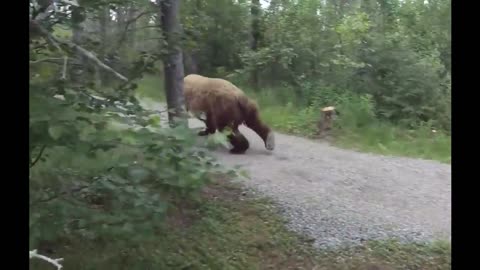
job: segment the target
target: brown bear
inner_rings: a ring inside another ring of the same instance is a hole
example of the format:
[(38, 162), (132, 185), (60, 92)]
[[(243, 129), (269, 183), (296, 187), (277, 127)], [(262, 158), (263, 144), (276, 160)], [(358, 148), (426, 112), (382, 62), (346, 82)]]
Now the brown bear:
[[(275, 146), (274, 134), (272, 130), (260, 120), (258, 107), (256, 103), (245, 95), (243, 91), (227, 80), (216, 78), (210, 78), (194, 74), (190, 74), (184, 78), (184, 92), (187, 111), (194, 113), (201, 120), (206, 124), (206, 129), (198, 134), (202, 136), (215, 133), (217, 130), (221, 132), (227, 127), (231, 128), (232, 132), (228, 138), (233, 147), (230, 151), (231, 153), (240, 154), (245, 152), (249, 147), (249, 142), (242, 133), (238, 130), (239, 125), (244, 124), (258, 134), (263, 140), (267, 150), (273, 150)], [(206, 119), (201, 119), (198, 115), (202, 113), (206, 114)]]

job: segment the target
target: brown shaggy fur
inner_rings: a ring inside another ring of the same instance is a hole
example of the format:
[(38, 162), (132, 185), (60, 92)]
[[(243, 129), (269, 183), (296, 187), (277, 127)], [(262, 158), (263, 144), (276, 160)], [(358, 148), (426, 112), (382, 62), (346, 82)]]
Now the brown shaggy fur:
[(249, 142), (238, 129), (239, 125), (244, 124), (255, 132), (266, 142), (271, 129), (259, 119), (258, 107), (256, 103), (245, 95), (244, 92), (228, 81), (216, 78), (210, 78), (198, 75), (192, 74), (184, 77), (184, 92), (187, 110), (193, 113), (197, 114), (202, 112), (206, 114), (206, 120), (200, 119), (205, 122), (207, 129), (198, 133), (202, 136), (215, 133), (216, 130), (223, 131), (226, 127), (230, 127), (233, 132), (229, 137), (230, 142), (233, 146), (232, 153), (244, 153), (249, 147)]

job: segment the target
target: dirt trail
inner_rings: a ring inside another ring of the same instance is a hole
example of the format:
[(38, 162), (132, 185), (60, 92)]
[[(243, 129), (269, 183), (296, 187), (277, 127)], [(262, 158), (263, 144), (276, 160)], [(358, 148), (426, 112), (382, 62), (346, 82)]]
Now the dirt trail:
[[(451, 229), (451, 166), (432, 161), (375, 155), (336, 148), (327, 144), (298, 137), (276, 133), (276, 149), (271, 152), (265, 149), (263, 142), (253, 131), (243, 126), (239, 129), (249, 139), (251, 147), (244, 155), (233, 155), (222, 147), (213, 152), (225, 165), (240, 165), (252, 175), (250, 180), (241, 181), (254, 192), (258, 192), (272, 198), (288, 221), (288, 226), (295, 231), (305, 234), (314, 240), (316, 247), (334, 247), (346, 244), (358, 244), (365, 240), (395, 238), (408, 241), (426, 241), (438, 238), (450, 239)], [(205, 126), (200, 121), (191, 119), (189, 123), (191, 127)]]

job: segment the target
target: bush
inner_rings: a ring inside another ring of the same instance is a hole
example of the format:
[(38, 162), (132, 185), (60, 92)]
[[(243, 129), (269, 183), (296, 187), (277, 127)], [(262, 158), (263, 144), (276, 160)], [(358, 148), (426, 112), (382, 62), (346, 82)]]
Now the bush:
[[(45, 242), (53, 243), (70, 238), (110, 241), (134, 241), (151, 237), (162, 224), (168, 209), (174, 206), (176, 201), (185, 199), (194, 200), (197, 193), (210, 179), (213, 174), (226, 173), (197, 141), (194, 132), (186, 127), (170, 128), (160, 121), (159, 115), (142, 107), (136, 97), (137, 82), (147, 70), (152, 70), (156, 61), (154, 55), (142, 53), (130, 55), (137, 58), (122, 64), (122, 73), (129, 74), (129, 81), (121, 81), (114, 75), (115, 83), (108, 83), (109, 87), (100, 87), (94, 76), (83, 73), (80, 80), (73, 80), (63, 69), (71, 66), (63, 66), (64, 61), (49, 63), (50, 68), (45, 70), (43, 65), (31, 63), (30, 70), (34, 77), (30, 80), (29, 103), (29, 141), (30, 169), (29, 182), (30, 204), (30, 249), (41, 248)], [(34, 49), (38, 44), (31, 42), (31, 62), (45, 55), (61, 60), (65, 55), (70, 59), (78, 58), (76, 54), (46, 46)], [(140, 89), (140, 94), (152, 95), (154, 85), (160, 83), (147, 76), (145, 81), (150, 82), (148, 89)], [(94, 70), (88, 63), (79, 61), (74, 66), (80, 70)], [(58, 13), (66, 12), (59, 8)], [(85, 56), (93, 57), (92, 53)]]
[[(114, 239), (130, 241), (150, 236), (161, 224), (173, 200), (184, 198), (192, 199), (196, 192), (208, 182), (212, 174), (224, 172), (206, 152), (197, 145), (194, 132), (184, 127), (180, 127), (173, 129), (161, 128), (158, 117), (136, 106), (123, 104), (127, 109), (136, 112), (128, 118), (116, 115), (121, 106), (109, 105), (107, 101), (100, 106), (97, 100), (78, 104), (81, 95), (67, 94), (64, 101), (43, 95), (47, 89), (32, 87), (30, 98), (30, 138), (32, 163), (30, 173), (30, 247), (34, 248), (45, 240), (57, 240), (63, 237), (78, 237), (90, 239)], [(117, 123), (131, 124), (122, 129), (115, 128)], [(92, 106), (99, 109), (95, 112), (89, 112)]]
[(354, 129), (363, 128), (376, 122), (377, 120), (375, 114), (373, 101), (371, 95), (365, 94), (367, 95), (347, 95), (340, 97), (337, 107), (336, 105), (337, 110), (340, 114), (335, 122), (338, 127), (342, 129)]

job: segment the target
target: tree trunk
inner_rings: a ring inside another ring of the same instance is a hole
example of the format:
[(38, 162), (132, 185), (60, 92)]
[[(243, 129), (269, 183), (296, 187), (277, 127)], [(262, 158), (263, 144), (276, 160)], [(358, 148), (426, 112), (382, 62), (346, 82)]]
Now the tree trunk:
[[(258, 49), (258, 45), (260, 37), (260, 31), (259, 26), (260, 20), (260, 0), (252, 0), (251, 5), (251, 18), (252, 22), (251, 27), (251, 42), (250, 47), (252, 51), (256, 52)], [(259, 76), (258, 71), (256, 66), (254, 66), (252, 71), (251, 74), (251, 79), (250, 77), (252, 87), (256, 90), (258, 90), (259, 86)]]
[(115, 27), (116, 36), (119, 37), (116, 42), (118, 42), (117, 43), (116, 47), (119, 53), (120, 51), (122, 55), (123, 54), (126, 47), (126, 40), (128, 39), (128, 35), (125, 31), (125, 27), (127, 23), (128, 17), (128, 9), (125, 7), (118, 7), (116, 10), (116, 19), (117, 21)]
[[(72, 11), (71, 19), (72, 23), (72, 42), (81, 46), (82, 46), (85, 40), (85, 34), (84, 23), (86, 18), (86, 14), (84, 9), (80, 7), (74, 7)], [(76, 65), (75, 68), (70, 68), (70, 75), (74, 83), (78, 83), (83, 82), (89, 78), (86, 78), (87, 74), (86, 70), (87, 60), (83, 55), (75, 55), (76, 61), (81, 65)]]
[(195, 54), (186, 50), (183, 51), (183, 52), (185, 75), (194, 74), (198, 74), (198, 68), (196, 59)]
[(163, 33), (167, 42), (167, 54), (164, 59), (164, 67), (165, 87), (167, 102), (169, 122), (171, 126), (176, 126), (178, 120), (184, 124), (186, 124), (186, 116), (184, 106), (183, 84), (184, 72), (182, 52), (180, 45), (180, 41), (181, 29), (179, 19), (180, 0), (157, 0), (157, 3), (160, 2), (160, 14)]
[(128, 48), (134, 51), (135, 51), (136, 47), (136, 34), (137, 20), (133, 20), (135, 19), (137, 12), (138, 14), (136, 7), (132, 4), (128, 7), (127, 14), (127, 21), (132, 21), (129, 27), (130, 31), (128, 32), (127, 39)]
[[(108, 32), (107, 30), (109, 26), (110, 20), (110, 9), (107, 7), (105, 7), (100, 10), (99, 11), (99, 29), (100, 39), (99, 58), (103, 61), (105, 61), (106, 54), (107, 50), (108, 40)], [(101, 87), (102, 87), (108, 84), (107, 83), (108, 74), (102, 70), (99, 70), (97, 76), (99, 80), (99, 83)]]
[(117, 22), (116, 27), (117, 27), (116, 31), (120, 36), (123, 32), (124, 28), (126, 19), (125, 8), (121, 7), (118, 7), (116, 10), (116, 18)]

